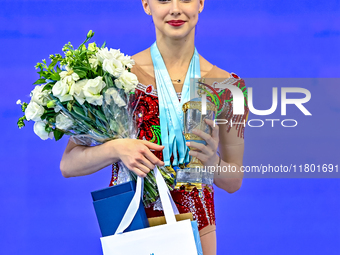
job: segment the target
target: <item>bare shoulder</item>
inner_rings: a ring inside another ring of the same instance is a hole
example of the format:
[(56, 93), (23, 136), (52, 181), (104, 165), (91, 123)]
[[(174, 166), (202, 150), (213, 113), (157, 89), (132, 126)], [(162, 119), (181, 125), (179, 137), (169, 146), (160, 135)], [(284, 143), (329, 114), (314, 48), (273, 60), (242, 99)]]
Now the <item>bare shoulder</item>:
[(135, 63), (140, 66), (147, 66), (152, 65), (152, 61), (150, 52), (150, 48), (148, 48), (144, 50), (140, 52), (139, 52), (132, 56), (132, 59), (134, 59)]
[(209, 73), (209, 77), (214, 78), (227, 78), (231, 77), (231, 74), (228, 72), (214, 65), (208, 61), (200, 55), (201, 74), (203, 77), (204, 75)]
[(153, 64), (150, 52), (150, 48), (148, 48), (144, 50), (140, 52), (139, 52), (132, 56), (132, 58), (138, 66), (148, 74), (151, 76), (154, 76), (153, 65)]

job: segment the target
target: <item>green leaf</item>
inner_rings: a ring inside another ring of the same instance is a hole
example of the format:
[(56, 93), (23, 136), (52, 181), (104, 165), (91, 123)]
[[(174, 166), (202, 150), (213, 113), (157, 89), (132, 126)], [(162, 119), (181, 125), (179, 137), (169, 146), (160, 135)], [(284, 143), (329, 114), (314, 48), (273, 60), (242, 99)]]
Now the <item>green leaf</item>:
[[(83, 109), (80, 108), (74, 105), (74, 107), (73, 105), (74, 114), (76, 117), (80, 117), (82, 119), (91, 123), (93, 120), (88, 117), (86, 117), (84, 112)], [(84, 124), (86, 124), (85, 122)]]
[(56, 67), (58, 73), (60, 73), (62, 71), (58, 65)]
[(45, 72), (44, 73), (41, 78), (48, 79), (50, 79), (50, 77), (52, 74), (53, 73), (47, 71)]
[(60, 80), (60, 75), (57, 73), (52, 73), (54, 74), (50, 75), (50, 79), (58, 81)]
[(42, 92), (47, 90), (51, 90), (54, 84), (50, 83), (49, 83), (45, 85), (42, 91)]
[(99, 110), (95, 109), (94, 110), (95, 114), (103, 121), (106, 123), (107, 122), (106, 119), (105, 115)]
[(41, 120), (43, 120), (47, 118), (48, 113), (45, 113), (41, 116)]
[(41, 117), (42, 120), (49, 118), (53, 118), (57, 113), (55, 113), (54, 109), (48, 109), (46, 110), (45, 108), (45, 111), (43, 115)]
[(83, 66), (76, 66), (72, 69), (75, 70), (86, 71), (84, 72), (91, 70), (93, 70), (89, 67)]
[(33, 83), (33, 85), (37, 85), (41, 84), (46, 83), (46, 80), (44, 79), (38, 79), (37, 81)]
[(73, 108), (74, 112), (80, 115), (85, 116), (85, 114), (82, 108), (76, 107), (78, 106), (73, 106)]
[(75, 100), (71, 101), (70, 100), (67, 104), (67, 108), (69, 112), (70, 111), (71, 112), (73, 107), (74, 101)]
[(41, 71), (36, 72), (41, 76), (39, 77), (44, 77), (46, 73), (49, 73), (47, 72), (42, 69), (39, 70)]
[(88, 116), (94, 121), (96, 121), (96, 118), (90, 110), (88, 110)]
[(77, 104), (80, 108), (81, 106), (84, 112), (86, 118), (87, 116), (88, 118), (87, 111), (88, 111), (86, 106), (84, 105), (85, 104), (81, 105), (76, 101)]
[(103, 76), (104, 73), (102, 68), (99, 66), (97, 71), (99, 76)]
[(56, 141), (60, 140), (63, 136), (64, 134), (64, 132), (58, 129), (54, 129), (56, 130), (53, 130), (54, 136)]
[(87, 51), (83, 51), (78, 55), (81, 57), (85, 54), (87, 54)]
[(103, 45), (100, 47), (103, 48), (106, 46), (106, 41), (104, 41)]
[(50, 70), (57, 64), (58, 60), (56, 57), (50, 64), (48, 67), (48, 70)]
[(104, 126), (101, 122), (100, 119), (96, 119), (97, 128), (99, 128), (101, 130), (105, 131), (105, 127)]
[(105, 82), (108, 87), (113, 87), (114, 85), (111, 77), (109, 73), (105, 73), (104, 76)]
[(79, 69), (74, 69), (74, 72), (77, 73), (80, 78), (82, 78), (86, 77), (86, 71), (83, 71)]

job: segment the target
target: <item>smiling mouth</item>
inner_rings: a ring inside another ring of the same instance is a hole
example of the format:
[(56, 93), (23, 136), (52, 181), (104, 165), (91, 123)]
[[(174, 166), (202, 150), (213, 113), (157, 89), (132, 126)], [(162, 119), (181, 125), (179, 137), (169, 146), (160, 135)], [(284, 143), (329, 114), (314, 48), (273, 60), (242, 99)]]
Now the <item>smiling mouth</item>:
[(171, 20), (167, 22), (169, 25), (174, 26), (180, 26), (184, 24), (186, 22), (182, 20)]

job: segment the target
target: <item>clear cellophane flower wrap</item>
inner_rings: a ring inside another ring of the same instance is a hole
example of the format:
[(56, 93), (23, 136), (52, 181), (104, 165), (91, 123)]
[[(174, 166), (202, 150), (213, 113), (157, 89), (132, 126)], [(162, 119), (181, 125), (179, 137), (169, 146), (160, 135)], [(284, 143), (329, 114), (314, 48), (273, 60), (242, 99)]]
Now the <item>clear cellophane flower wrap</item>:
[[(64, 57), (59, 54), (50, 55), (51, 62), (48, 66), (45, 59), (36, 65), (40, 78), (34, 83), (35, 87), (30, 93), (31, 101), (28, 103), (17, 101), (25, 115), (18, 120), (18, 128), (25, 126), (25, 121), (34, 120), (34, 132), (43, 140), (54, 137), (57, 142), (63, 135), (69, 135), (71, 140), (78, 145), (89, 146), (96, 146), (115, 139), (137, 138), (137, 130), (135, 118), (135, 110), (139, 104), (134, 91), (138, 83), (137, 77), (130, 70), (134, 64), (133, 59), (117, 50), (105, 48), (105, 42), (101, 48), (97, 47), (95, 43), (85, 44), (93, 37), (94, 33), (89, 31), (86, 40), (75, 50), (70, 42), (63, 47)], [(146, 206), (158, 199), (158, 191), (153, 173), (151, 170), (145, 178), (144, 187), (144, 197), (143, 201)], [(120, 169), (119, 178), (119, 183), (138, 179), (135, 173), (126, 168), (123, 163), (119, 162)], [(166, 168), (159, 168), (171, 191), (175, 179)]]
[[(99, 116), (92, 113), (96, 120), (92, 122), (99, 125), (96, 130), (88, 123), (84, 126), (83, 122), (79, 123), (75, 118), (67, 113), (69, 119), (73, 119), (74, 123), (78, 123), (77, 125), (73, 127), (73, 132), (76, 130), (80, 130), (78, 126), (82, 127), (82, 134), (75, 134), (70, 136), (73, 142), (80, 145), (93, 146), (101, 144), (114, 139), (122, 139), (126, 138), (137, 139), (137, 133), (138, 131), (135, 119), (137, 114), (135, 110), (138, 106), (139, 98), (136, 98), (136, 94), (132, 93), (128, 95), (121, 89), (109, 89), (104, 94), (104, 99), (102, 108), (106, 121), (101, 120)], [(152, 169), (149, 174), (145, 177), (144, 182), (143, 202), (145, 206), (149, 206), (152, 203), (157, 201), (159, 197), (158, 190), (154, 174)], [(137, 181), (137, 175), (125, 166), (122, 161), (118, 161), (119, 168), (117, 184), (124, 183), (133, 180)], [(173, 190), (174, 178), (173, 174), (164, 167), (159, 167), (159, 169), (168, 186), (169, 190)], [(131, 107), (130, 101), (138, 102)], [(95, 112), (93, 109), (91, 112)]]

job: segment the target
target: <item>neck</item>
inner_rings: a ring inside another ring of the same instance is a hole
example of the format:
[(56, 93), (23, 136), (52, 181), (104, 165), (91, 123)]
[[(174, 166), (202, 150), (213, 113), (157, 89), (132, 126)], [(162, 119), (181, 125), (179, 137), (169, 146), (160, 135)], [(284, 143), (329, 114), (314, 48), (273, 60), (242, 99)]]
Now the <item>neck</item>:
[(189, 65), (195, 49), (194, 41), (195, 37), (195, 33), (194, 28), (186, 37), (178, 39), (166, 37), (164, 34), (158, 33), (156, 32), (157, 41), (157, 46), (168, 69), (174, 66), (179, 67), (188, 67)]

